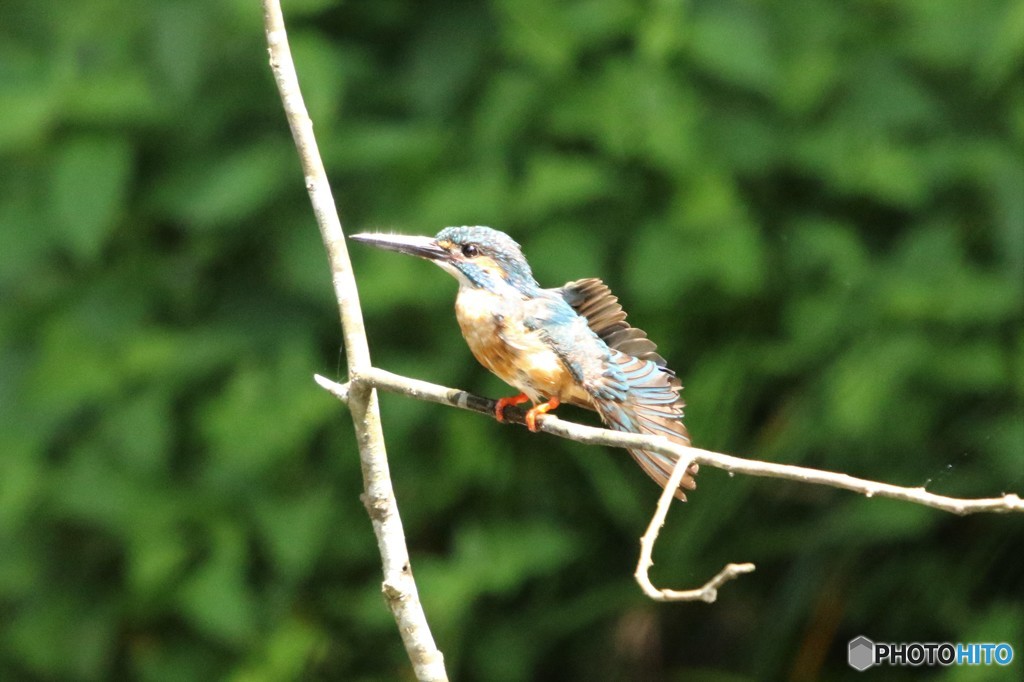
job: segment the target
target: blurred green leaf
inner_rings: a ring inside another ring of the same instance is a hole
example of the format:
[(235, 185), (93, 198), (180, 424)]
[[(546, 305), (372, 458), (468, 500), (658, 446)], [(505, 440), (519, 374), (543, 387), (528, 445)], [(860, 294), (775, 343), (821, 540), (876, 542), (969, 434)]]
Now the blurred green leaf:
[(282, 143), (268, 143), (255, 145), (218, 159), (214, 163), (189, 168), (175, 177), (169, 178), (160, 190), (161, 202), (179, 212), (179, 218), (200, 229), (211, 229), (228, 224), (235, 225), (254, 218), (265, 204), (288, 181), (280, 169), (298, 165), (287, 146)]
[(109, 608), (97, 608), (88, 604), (79, 597), (57, 593), (30, 608), (21, 609), (10, 621), (10, 640), (19, 655), (18, 664), (38, 676), (84, 678), (92, 676), (94, 671), (108, 665), (112, 654), (111, 647), (115, 634)]
[(322, 546), (333, 516), (331, 512), (332, 499), (325, 487), (311, 491), (302, 497), (292, 497), (281, 499), (263, 497), (255, 502), (255, 515), (260, 524), (267, 547), (278, 568), (283, 576), (296, 579), (309, 574)]
[[(333, 413), (331, 402), (325, 401), (306, 371), (311, 366), (305, 352), (290, 349), (278, 357), (240, 366), (219, 395), (210, 402), (202, 417), (203, 431), (215, 454), (208, 463), (211, 477), (217, 482), (240, 481), (266, 473), (290, 454), (300, 438), (314, 425), (321, 423)], [(278, 395), (289, 395), (292, 399), (284, 406), (278, 400)]]
[(237, 528), (224, 524), (216, 524), (212, 529), (213, 554), (194, 573), (179, 591), (179, 603), (184, 615), (202, 629), (225, 644), (239, 643), (253, 636), (257, 630), (256, 605), (244, 578), (246, 566), (246, 552), (244, 542)]
[(690, 47), (695, 61), (710, 72), (725, 80), (760, 91), (768, 91), (775, 86), (777, 75), (777, 61), (774, 37), (769, 31), (769, 25), (761, 14), (757, 3), (740, 1), (716, 3), (705, 6), (689, 18), (691, 39)]
[(574, 159), (560, 155), (531, 159), (527, 173), (525, 185), (521, 190), (519, 208), (527, 218), (542, 216), (597, 200), (608, 192), (611, 179), (605, 170), (592, 162), (582, 158)]
[(29, 148), (41, 139), (52, 123), (59, 99), (52, 77), (48, 78), (47, 59), (11, 41), (6, 41), (0, 49), (0, 118), (5, 122), (0, 128), (0, 152)]
[(116, 226), (117, 214), (125, 198), (131, 170), (131, 150), (123, 139), (94, 137), (75, 140), (64, 147), (55, 163), (49, 201), (53, 208), (55, 225), (60, 234), (58, 243), (66, 244), (78, 257), (94, 261), (108, 236)]
[(235, 682), (270, 682), (283, 679), (294, 679), (302, 677), (308, 668), (308, 661), (316, 654), (316, 650), (324, 644), (317, 631), (308, 624), (296, 618), (284, 622), (272, 634), (256, 660), (231, 678)]

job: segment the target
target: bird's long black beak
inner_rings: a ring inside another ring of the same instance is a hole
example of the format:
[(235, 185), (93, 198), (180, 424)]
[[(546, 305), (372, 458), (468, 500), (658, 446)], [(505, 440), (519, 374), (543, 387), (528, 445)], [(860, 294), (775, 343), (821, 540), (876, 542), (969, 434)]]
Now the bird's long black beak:
[(369, 244), (378, 248), (394, 251), (435, 261), (446, 259), (449, 255), (447, 251), (439, 246), (433, 237), (370, 233), (362, 233), (349, 236), (352, 240)]

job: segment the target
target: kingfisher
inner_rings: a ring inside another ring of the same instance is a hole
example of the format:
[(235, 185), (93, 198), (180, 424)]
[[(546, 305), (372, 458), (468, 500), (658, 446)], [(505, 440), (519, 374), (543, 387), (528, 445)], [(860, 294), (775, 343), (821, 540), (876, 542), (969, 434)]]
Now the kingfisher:
[[(531, 402), (525, 421), (530, 431), (538, 431), (538, 419), (564, 402), (597, 412), (605, 426), (617, 431), (664, 436), (687, 447), (691, 443), (683, 421), (682, 385), (645, 332), (629, 325), (619, 301), (599, 278), (574, 280), (559, 288), (543, 289), (535, 279), (518, 243), (501, 231), (481, 226), (446, 227), (433, 237), (370, 233), (353, 235), (349, 238), (383, 249), (424, 258), (441, 267), (459, 282), (454, 311), (462, 333), (476, 361), (520, 392), (516, 396), (502, 398), (496, 402), (495, 418), (503, 422), (506, 407)], [(676, 462), (666, 455), (643, 450), (628, 450), (646, 473), (664, 489)], [(685, 502), (685, 491), (696, 488), (697, 463), (692, 463), (674, 495)]]

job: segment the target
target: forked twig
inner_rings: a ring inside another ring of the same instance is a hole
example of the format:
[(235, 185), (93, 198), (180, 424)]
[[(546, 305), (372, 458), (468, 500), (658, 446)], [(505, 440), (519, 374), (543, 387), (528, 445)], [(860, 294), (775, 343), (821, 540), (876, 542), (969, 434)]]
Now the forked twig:
[[(1024, 501), (1017, 494), (1007, 493), (995, 498), (963, 499), (930, 493), (922, 487), (909, 488), (812, 468), (743, 458), (707, 450), (679, 445), (659, 436), (625, 433), (565, 421), (552, 414), (546, 414), (538, 423), (541, 431), (577, 442), (621, 448), (647, 450), (736, 473), (789, 480), (844, 489), (870, 497), (886, 497), (914, 503), (959, 515), (985, 512), (996, 513), (1024, 513)], [(339, 384), (318, 375), (315, 380), (323, 387), (342, 399), (354, 384), (363, 384), (385, 391), (493, 416), (495, 401), (460, 390), (449, 388), (394, 374), (378, 368), (367, 368), (351, 375), (349, 384)], [(523, 424), (524, 420), (521, 410), (508, 409), (505, 414), (508, 421)]]
[[(745, 459), (721, 453), (679, 445), (659, 436), (624, 433), (565, 421), (547, 413), (538, 424), (541, 431), (581, 443), (652, 451), (676, 458), (674, 470), (660, 497), (656, 510), (643, 537), (635, 577), (645, 594), (657, 601), (715, 601), (719, 587), (726, 582), (756, 569), (753, 563), (730, 563), (700, 588), (685, 590), (660, 589), (653, 585), (648, 576), (655, 542), (666, 517), (675, 490), (690, 463), (694, 462), (736, 473), (790, 480), (845, 489), (871, 497), (889, 497), (961, 515), (984, 512), (1001, 513), (1024, 513), (1024, 500), (1012, 492), (996, 498), (962, 499), (929, 493), (923, 488), (909, 488), (806, 467)], [(350, 383), (340, 384), (319, 375), (314, 376), (317, 383), (343, 401), (348, 401), (355, 387), (366, 386), (418, 399), (494, 416), (496, 401), (466, 392), (394, 374), (372, 366), (350, 373)], [(506, 422), (525, 424), (522, 410), (509, 409), (504, 414)]]
[(668, 510), (674, 498), (674, 493), (693, 460), (688, 458), (679, 458), (675, 464), (673, 472), (660, 495), (655, 512), (641, 540), (641, 549), (634, 577), (644, 593), (655, 601), (704, 601), (710, 603), (717, 599), (717, 588), (726, 582), (742, 574), (754, 571), (756, 566), (752, 563), (730, 563), (700, 588), (685, 590), (674, 590), (655, 587), (649, 578), (649, 570), (653, 563), (652, 555), (655, 543), (666, 518)]
[[(676, 465), (640, 542), (640, 555), (634, 575), (644, 594), (657, 601), (716, 601), (719, 586), (755, 569), (754, 563), (729, 563), (704, 585), (693, 590), (673, 590), (657, 588), (651, 583), (648, 572), (653, 563), (654, 544), (668, 514), (675, 490), (691, 462), (739, 473), (785, 479), (843, 488), (866, 497), (890, 498), (962, 515), (984, 512), (1008, 513), (1024, 512), (1024, 500), (1012, 493), (996, 498), (967, 500), (928, 493), (924, 487), (905, 487), (818, 469), (744, 459), (678, 444), (660, 436), (626, 433), (566, 422), (553, 415), (545, 415), (539, 426), (543, 432), (584, 443), (645, 450), (677, 458)], [(448, 388), (373, 368), (366, 368), (351, 374), (349, 383), (341, 384), (316, 374), (315, 382), (346, 402), (355, 386), (367, 386), (494, 417), (497, 401), (454, 388)], [(524, 424), (523, 412), (509, 409), (505, 414), (505, 421)]]

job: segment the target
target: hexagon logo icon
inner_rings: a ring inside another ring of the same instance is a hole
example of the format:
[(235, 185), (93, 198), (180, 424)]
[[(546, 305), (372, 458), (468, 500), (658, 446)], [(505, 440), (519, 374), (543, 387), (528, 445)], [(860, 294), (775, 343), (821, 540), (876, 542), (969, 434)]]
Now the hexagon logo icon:
[(860, 636), (850, 641), (848, 647), (848, 664), (857, 671), (863, 671), (872, 666), (874, 662), (874, 642), (863, 636)]

